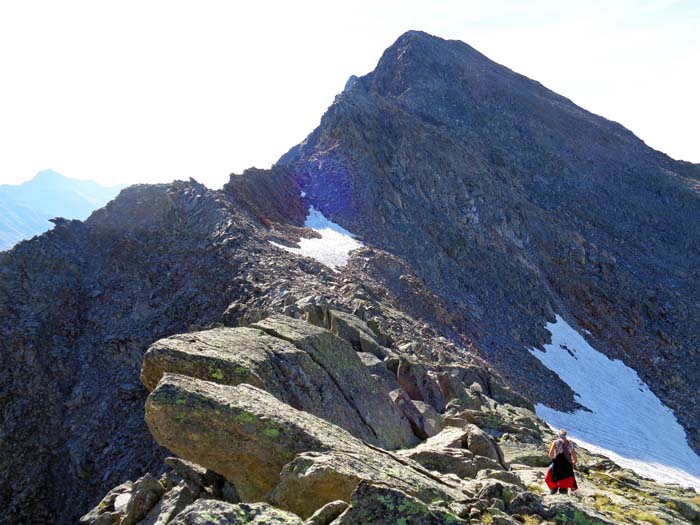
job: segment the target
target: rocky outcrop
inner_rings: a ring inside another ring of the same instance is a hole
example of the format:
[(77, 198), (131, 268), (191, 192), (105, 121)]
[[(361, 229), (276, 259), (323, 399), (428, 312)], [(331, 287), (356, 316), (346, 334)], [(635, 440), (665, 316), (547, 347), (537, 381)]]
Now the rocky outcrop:
[[(334, 423), (361, 439), (388, 448), (396, 448), (416, 442), (408, 424), (385, 393), (379, 389), (360, 359), (348, 343), (325, 330), (295, 319), (280, 316), (266, 319), (254, 328), (222, 328), (175, 336), (155, 342), (145, 354), (141, 377), (148, 390), (153, 390), (165, 371), (228, 385), (247, 383), (265, 390), (296, 409), (311, 413)], [(286, 339), (267, 334), (286, 333)]]
[(200, 500), (184, 509), (171, 524), (176, 525), (208, 525), (214, 523), (218, 525), (303, 525), (302, 520), (290, 513), (282, 511), (264, 503), (240, 504), (234, 504), (213, 500)]
[(249, 385), (227, 386), (167, 373), (147, 400), (146, 417), (149, 427), (158, 443), (184, 458), (216, 471), (232, 483), (243, 501), (259, 501), (268, 499), (304, 517), (308, 517), (325, 503), (339, 499), (347, 499), (361, 479), (381, 481), (391, 478), (404, 490), (425, 499), (453, 496), (458, 489), (452, 484), (438, 480), (416, 464), (398, 458), (383, 450), (370, 447), (340, 428), (326, 421), (286, 405), (266, 392)]
[[(695, 492), (684, 493), (655, 486), (580, 448), (579, 459), (588, 464), (580, 467), (581, 498), (571, 501), (562, 496), (540, 496), (544, 469), (517, 462), (510, 471), (500, 444), (516, 449), (539, 446), (543, 452), (551, 435), (541, 429), (541, 422), (525, 408), (500, 403), (471, 387), (469, 392), (479, 399), (479, 408), (466, 409), (469, 417), (483, 416), (494, 436), (464, 420), (463, 399), (453, 399), (446, 415), (433, 414), (452, 424), (414, 448), (391, 452), (361, 441), (333, 423), (287, 405), (266, 391), (246, 383), (222, 384), (208, 380), (209, 362), (206, 366), (178, 367), (179, 372), (192, 371), (193, 378), (165, 370), (147, 402), (147, 421), (157, 440), (183, 458), (166, 458), (167, 471), (158, 479), (149, 474), (115, 488), (81, 522), (88, 524), (137, 524), (141, 525), (218, 522), (299, 523), (306, 518), (305, 525), (320, 525), (352, 523), (497, 523), (503, 525), (534, 522), (564, 523), (593, 521), (603, 523), (658, 520), (675, 525), (692, 522), (696, 513)], [(494, 429), (508, 424), (515, 433), (499, 435)], [(301, 322), (283, 319), (284, 331)], [(200, 332), (199, 346), (215, 331)], [(258, 329), (222, 330), (250, 335)], [(210, 351), (223, 349), (212, 343)]]
[(352, 495), (350, 508), (332, 523), (335, 525), (362, 525), (370, 523), (380, 525), (391, 525), (398, 523), (409, 525), (445, 525), (449, 524), (458, 525), (467, 523), (445, 510), (434, 506), (430, 506), (398, 490), (380, 485), (375, 485), (362, 481)]

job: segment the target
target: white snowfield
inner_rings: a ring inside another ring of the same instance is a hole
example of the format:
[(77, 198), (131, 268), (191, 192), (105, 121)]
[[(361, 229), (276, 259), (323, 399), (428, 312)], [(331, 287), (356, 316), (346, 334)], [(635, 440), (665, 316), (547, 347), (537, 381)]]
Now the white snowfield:
[(310, 206), (304, 225), (320, 234), (322, 238), (301, 238), (298, 248), (292, 248), (270, 241), (274, 245), (289, 252), (304, 256), (311, 257), (335, 271), (339, 268), (346, 265), (351, 251), (364, 245), (360, 242), (354, 239), (354, 235), (337, 224), (329, 220), (315, 207)]
[(536, 414), (554, 428), (567, 428), (571, 439), (594, 452), (605, 455), (625, 468), (629, 468), (641, 475), (661, 482), (678, 484), (700, 488), (700, 457), (688, 446), (686, 434), (670, 409), (659, 400), (633, 370), (618, 360), (612, 360), (589, 345), (584, 338), (558, 315), (554, 323), (548, 323), (547, 328), (552, 337), (551, 343), (545, 346), (545, 351), (530, 349), (531, 353), (556, 374), (574, 390), (578, 402), (591, 411), (578, 410), (572, 413), (563, 413), (540, 404), (536, 405)]

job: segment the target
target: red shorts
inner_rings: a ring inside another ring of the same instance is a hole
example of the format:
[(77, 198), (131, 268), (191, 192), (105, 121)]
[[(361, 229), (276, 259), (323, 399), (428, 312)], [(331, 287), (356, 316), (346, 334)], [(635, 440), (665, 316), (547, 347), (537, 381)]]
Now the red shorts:
[(572, 476), (556, 481), (553, 480), (553, 476), (551, 467), (547, 469), (545, 481), (550, 490), (554, 490), (556, 488), (577, 490), (577, 484), (574, 476)]

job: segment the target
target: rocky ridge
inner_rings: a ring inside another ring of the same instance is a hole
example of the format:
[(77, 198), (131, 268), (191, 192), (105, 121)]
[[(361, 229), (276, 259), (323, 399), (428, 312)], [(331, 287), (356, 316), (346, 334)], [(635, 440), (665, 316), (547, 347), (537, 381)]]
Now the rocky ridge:
[[(697, 193), (700, 168), (656, 153), (620, 126), (590, 114), (533, 82), (493, 63), (466, 45), (410, 31), (387, 51), (374, 72), (349, 84), (308, 139), (271, 168), (234, 175), (222, 191), (212, 191), (194, 181), (128, 188), (86, 221), (60, 221), (53, 231), (0, 255), (0, 489), (1, 523), (73, 523), (93, 506), (87, 519), (100, 523), (201, 523), (216, 513), (228, 520), (300, 520), (314, 510), (318, 519), (360, 523), (383, 513), (399, 520), (491, 520), (622, 519), (639, 522), (635, 509), (671, 523), (697, 520), (695, 495), (680, 488), (658, 486), (593, 457), (578, 501), (536, 495), (547, 431), (532, 413), (532, 402), (545, 400), (562, 409), (576, 406), (570, 389), (526, 352), (547, 340), (545, 325), (557, 312), (587, 331), (597, 346), (633, 365), (680, 418), (697, 450), (697, 397), (690, 396), (697, 369), (682, 364), (695, 358), (698, 236)], [(258, 417), (301, 438), (301, 449), (282, 443), (280, 457), (254, 491), (246, 493), (245, 480), (193, 445), (201, 438), (250, 441)], [(288, 246), (316, 234), (302, 226), (310, 205), (359, 236), (365, 243), (339, 272), (276, 248), (270, 241)], [(275, 414), (245, 410), (253, 419), (235, 427), (240, 410), (229, 392), (245, 392), (276, 407)], [(380, 474), (395, 468), (424, 491), (385, 481)], [(316, 436), (315, 426), (342, 437), (342, 451)], [(295, 506), (306, 490), (323, 496), (306, 510)], [(193, 425), (189, 443), (177, 443), (178, 425)], [(295, 424), (274, 417), (303, 412)], [(218, 422), (216, 409), (233, 416)], [(181, 456), (172, 460), (159, 444)], [(357, 455), (373, 459), (358, 465)]]
[[(184, 351), (183, 337), (155, 342), (147, 352), (141, 376), (151, 391), (146, 404), (146, 419), (156, 441), (180, 457), (167, 459), (158, 471), (114, 488), (80, 521), (87, 524), (296, 523), (309, 525), (380, 524), (541, 523), (545, 524), (696, 523), (700, 520), (700, 498), (693, 489), (656, 485), (582, 449), (578, 475), (581, 488), (574, 496), (543, 495), (546, 443), (553, 436), (524, 399), (504, 389), (484, 394), (486, 371), (476, 367), (464, 371), (437, 368), (452, 380), (411, 376), (393, 399), (400, 400), (404, 415), (411, 413), (407, 406), (418, 404), (419, 383), (442, 394), (443, 413), (437, 412), (436, 401), (429, 405), (438, 417), (419, 432), (433, 435), (417, 445), (392, 451), (372, 445), (331, 422), (283, 403), (282, 398), (299, 405), (296, 393), (302, 384), (292, 381), (266, 386), (265, 381), (241, 382), (255, 376), (253, 369), (238, 364), (235, 374), (228, 374), (230, 358), (239, 360), (241, 349), (267, 360), (276, 337), (283, 353), (288, 340), (298, 349), (309, 351), (323, 338), (328, 356), (348, 348), (350, 342), (305, 321), (277, 315), (255, 324), (266, 331), (247, 328), (214, 329), (190, 335), (189, 352), (181, 351), (173, 358), (173, 342)], [(349, 395), (362, 419), (372, 420), (375, 392), (364, 390), (351, 392), (353, 385), (348, 383)], [(349, 360), (337, 368), (367, 374), (379, 365), (358, 360)], [(290, 364), (287, 373), (303, 379), (303, 364)], [(218, 342), (215, 355), (201, 343), (211, 337)], [(152, 387), (154, 363), (168, 363), (158, 369), (158, 383)], [(362, 320), (345, 314), (342, 318), (366, 329)], [(389, 373), (393, 358), (389, 355), (379, 362)], [(244, 344), (252, 337), (260, 338), (266, 344)], [(353, 428), (355, 434), (362, 434), (364, 429)]]

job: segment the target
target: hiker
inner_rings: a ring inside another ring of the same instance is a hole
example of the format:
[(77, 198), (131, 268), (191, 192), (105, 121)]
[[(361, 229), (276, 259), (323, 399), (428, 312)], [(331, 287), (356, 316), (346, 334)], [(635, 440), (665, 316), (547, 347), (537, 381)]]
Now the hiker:
[(567, 439), (567, 431), (561, 428), (558, 433), (558, 438), (551, 444), (548, 455), (552, 462), (545, 477), (545, 482), (550, 490), (550, 494), (554, 494), (558, 492), (561, 494), (566, 494), (570, 488), (573, 492), (578, 488), (574, 473), (574, 467), (577, 462), (577, 454), (575, 448), (574, 442)]

